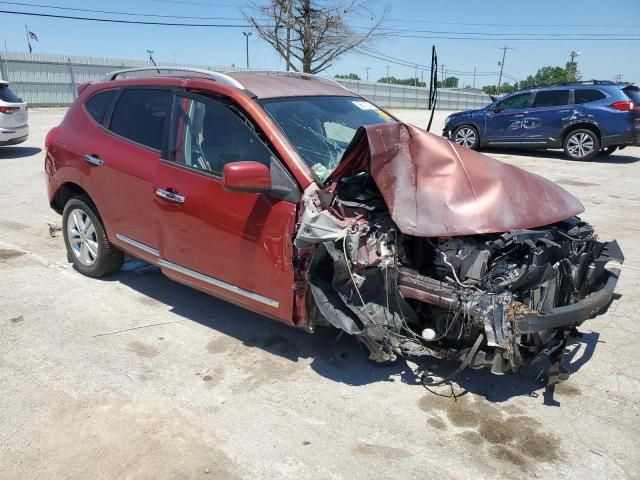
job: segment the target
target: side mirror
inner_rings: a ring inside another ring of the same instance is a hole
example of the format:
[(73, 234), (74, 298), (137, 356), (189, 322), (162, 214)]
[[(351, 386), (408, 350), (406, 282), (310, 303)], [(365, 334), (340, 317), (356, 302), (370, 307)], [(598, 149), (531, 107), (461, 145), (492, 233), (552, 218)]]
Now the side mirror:
[(271, 190), (271, 178), (269, 168), (263, 164), (253, 161), (241, 161), (229, 163), (224, 166), (222, 183), (225, 190), (235, 192), (240, 192), (259, 193)]
[(498, 113), (502, 111), (503, 110), (501, 106), (498, 104), (493, 107), (492, 107), (491, 111), (494, 113)]

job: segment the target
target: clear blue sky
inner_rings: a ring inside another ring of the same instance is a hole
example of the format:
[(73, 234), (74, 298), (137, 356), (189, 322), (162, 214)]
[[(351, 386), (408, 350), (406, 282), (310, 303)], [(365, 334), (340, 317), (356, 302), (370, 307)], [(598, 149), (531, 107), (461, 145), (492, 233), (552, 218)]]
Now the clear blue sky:
[[(446, 64), (447, 71), (472, 72), (475, 66), (478, 72), (497, 72), (503, 45), (514, 49), (507, 51), (505, 65), (506, 80), (522, 79), (542, 65), (564, 65), (572, 50), (581, 51), (578, 61), (583, 78), (613, 79), (615, 75), (622, 74), (624, 80), (640, 83), (640, 41), (628, 39), (612, 41), (601, 40), (613, 36), (640, 39), (640, 0), (537, 0), (533, 2), (515, 2), (511, 0), (430, 0), (371, 0), (371, 13), (377, 16), (387, 8), (385, 27), (403, 31), (404, 35), (457, 37), (473, 32), (483, 39), (382, 38), (371, 47), (383, 54), (422, 64), (430, 64), (430, 47), (435, 42), (441, 64)], [(146, 49), (154, 49), (157, 62), (172, 61), (218, 65), (245, 65), (245, 42), (241, 28), (194, 28), (113, 24), (13, 15), (0, 12), (0, 42), (6, 39), (8, 50), (26, 51), (25, 24), (39, 36), (39, 42), (33, 42), (35, 52), (142, 59), (147, 58)], [(108, 2), (93, 0), (16, 0), (16, 2), (0, 2), (0, 10), (26, 11), (64, 15), (87, 16), (157, 21), (224, 23), (242, 23), (241, 9), (247, 2), (240, 0), (114, 0)], [(415, 69), (359, 54), (350, 54), (341, 58), (326, 74), (354, 72), (365, 78), (365, 67), (370, 67), (370, 80), (385, 76), (385, 66), (390, 65), (390, 74), (399, 77), (412, 77)], [(251, 67), (269, 69), (285, 67), (271, 47), (254, 34), (250, 39)], [(193, 19), (142, 17), (67, 11), (14, 4), (16, 3), (161, 15), (193, 16)], [(477, 75), (477, 86), (497, 83), (497, 74), (487, 73)], [(488, 33), (552, 40), (519, 41), (493, 38)], [(472, 75), (458, 75), (466, 85), (472, 83)], [(367, 26), (371, 19), (363, 17), (355, 22), (360, 26)], [(202, 17), (223, 17), (231, 20), (206, 20)], [(569, 35), (599, 39), (566, 39)]]

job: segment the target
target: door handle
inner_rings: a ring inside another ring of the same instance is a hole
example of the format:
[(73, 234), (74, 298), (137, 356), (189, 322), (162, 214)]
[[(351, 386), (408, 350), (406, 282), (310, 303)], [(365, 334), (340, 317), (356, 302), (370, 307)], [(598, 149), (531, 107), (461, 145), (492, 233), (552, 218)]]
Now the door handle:
[(84, 155), (84, 160), (88, 163), (95, 166), (100, 166), (104, 164), (104, 161), (98, 157), (93, 155), (87, 154)]
[(184, 203), (185, 199), (185, 196), (179, 194), (173, 191), (161, 188), (157, 188), (155, 192), (157, 196), (167, 200), (179, 203)]

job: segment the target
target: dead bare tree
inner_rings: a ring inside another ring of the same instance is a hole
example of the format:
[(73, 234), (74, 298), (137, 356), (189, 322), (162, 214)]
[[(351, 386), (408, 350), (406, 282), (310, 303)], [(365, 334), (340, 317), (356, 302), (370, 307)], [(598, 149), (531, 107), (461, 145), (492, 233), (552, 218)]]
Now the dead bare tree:
[[(369, 0), (352, 0), (347, 2), (333, 1), (331, 4), (317, 0), (266, 0), (262, 2), (252, 2), (244, 13), (246, 19), (264, 40), (273, 46), (285, 61), (288, 70), (299, 71), (315, 74), (329, 68), (339, 56), (358, 47), (373, 41), (380, 26), (384, 15), (376, 18), (368, 7)], [(364, 19), (374, 24), (363, 28), (363, 33), (356, 32), (350, 24), (353, 20)]]

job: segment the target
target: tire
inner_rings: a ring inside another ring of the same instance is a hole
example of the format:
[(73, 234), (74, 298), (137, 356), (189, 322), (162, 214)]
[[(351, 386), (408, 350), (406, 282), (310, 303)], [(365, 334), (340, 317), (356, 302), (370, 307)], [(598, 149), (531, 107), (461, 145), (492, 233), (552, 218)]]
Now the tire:
[(85, 196), (78, 196), (70, 199), (64, 206), (62, 222), (63, 235), (68, 255), (76, 270), (85, 275), (94, 278), (98, 278), (118, 271), (122, 266), (124, 259), (124, 253), (109, 242), (101, 220), (92, 202)]
[(594, 131), (587, 129), (577, 129), (569, 132), (565, 137), (563, 143), (563, 147), (566, 157), (572, 160), (585, 161), (590, 161), (600, 152), (600, 144), (598, 136)]
[(611, 147), (607, 147), (600, 150), (599, 155), (602, 156), (606, 156), (610, 155), (615, 152), (618, 148), (617, 146), (609, 146)]
[(452, 135), (452, 141), (457, 144), (464, 147), (474, 150), (478, 150), (480, 138), (478, 132), (476, 128), (470, 125), (461, 125), (455, 129)]

